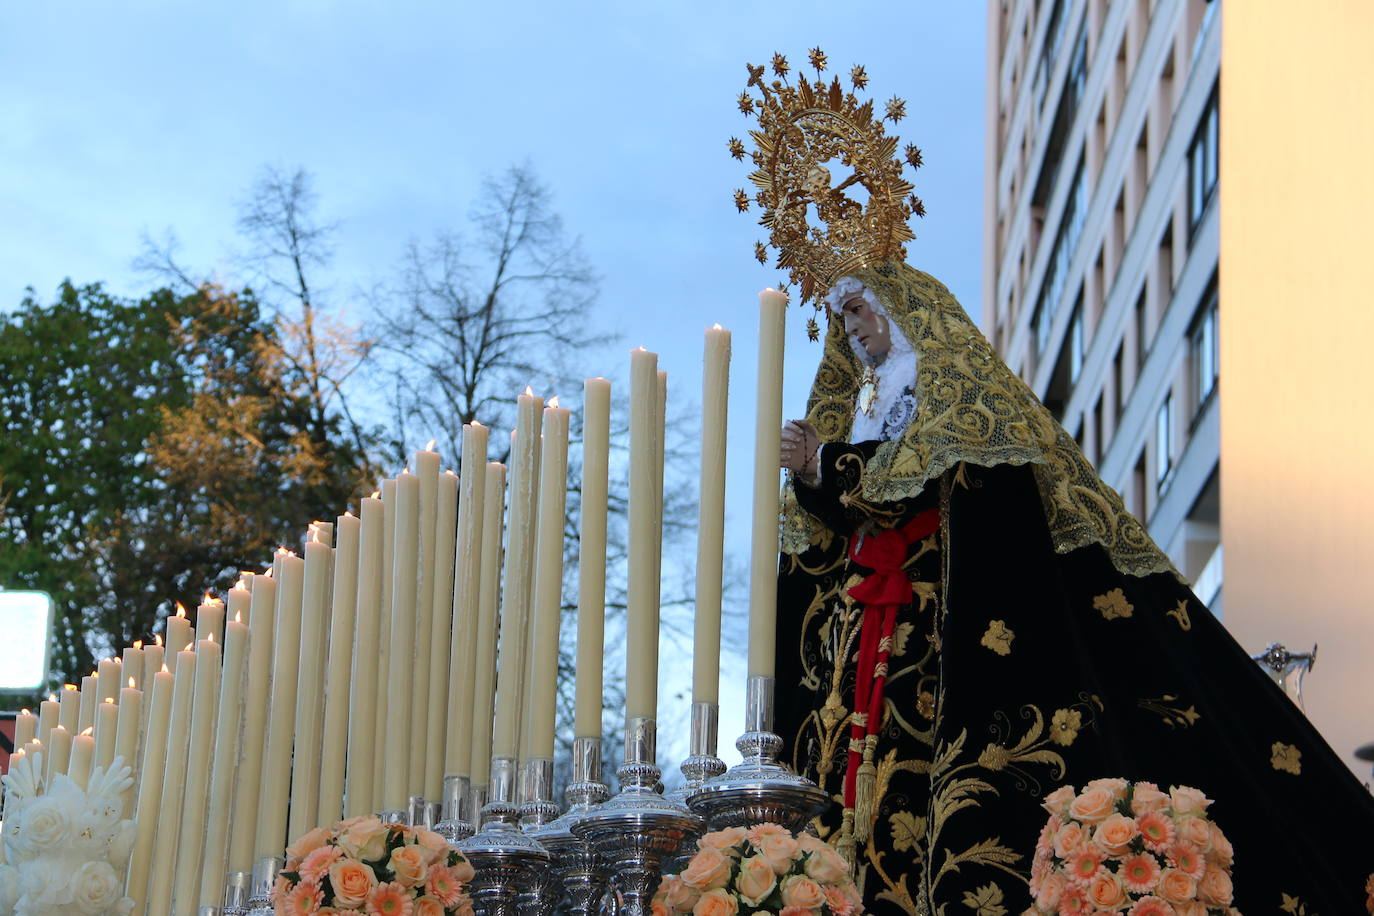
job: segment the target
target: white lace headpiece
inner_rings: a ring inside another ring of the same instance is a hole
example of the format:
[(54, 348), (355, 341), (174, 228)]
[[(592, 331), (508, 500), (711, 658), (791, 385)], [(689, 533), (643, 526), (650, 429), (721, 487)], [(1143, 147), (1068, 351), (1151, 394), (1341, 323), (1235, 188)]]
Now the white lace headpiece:
[(831, 313), (838, 312), (844, 302), (860, 294), (876, 314), (887, 322), (891, 346), (883, 358), (878, 362), (852, 337), (847, 338), (850, 346), (862, 365), (874, 367), (878, 379), (875, 401), (871, 414), (856, 410), (850, 437), (851, 442), (895, 439), (915, 417), (917, 400), (915, 394), (917, 355), (907, 337), (890, 319), (878, 296), (857, 278), (847, 275), (831, 285), (825, 298), (825, 306)]

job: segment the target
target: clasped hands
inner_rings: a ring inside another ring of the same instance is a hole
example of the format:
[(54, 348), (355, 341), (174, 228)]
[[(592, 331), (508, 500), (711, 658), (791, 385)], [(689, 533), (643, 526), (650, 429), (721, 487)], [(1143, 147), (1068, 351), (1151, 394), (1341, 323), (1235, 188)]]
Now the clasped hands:
[(780, 463), (782, 468), (790, 470), (808, 479), (814, 479), (818, 476), (820, 439), (814, 427), (806, 420), (790, 420), (782, 426), (781, 434)]

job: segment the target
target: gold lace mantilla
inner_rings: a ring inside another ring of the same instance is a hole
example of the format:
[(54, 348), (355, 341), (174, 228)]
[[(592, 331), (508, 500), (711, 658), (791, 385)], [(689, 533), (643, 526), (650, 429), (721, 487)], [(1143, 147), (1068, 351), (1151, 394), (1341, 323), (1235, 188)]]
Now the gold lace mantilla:
[[(1175, 569), (1141, 524), (1127, 512), (1118, 494), (1100, 479), (1075, 443), (1024, 382), (1007, 367), (945, 286), (934, 278), (899, 261), (887, 260), (852, 273), (879, 297), (893, 323), (904, 333), (918, 354), (916, 419), (900, 438), (881, 443), (862, 480), (862, 497), (871, 502), (888, 502), (917, 496), (930, 482), (961, 462), (982, 466), (1031, 464), (1055, 548), (1061, 554), (1095, 543), (1103, 546), (1117, 570), (1136, 577)], [(863, 371), (846, 338), (842, 321), (831, 315), (822, 359), (809, 398), (807, 416), (824, 442), (847, 441)], [(820, 535), (819, 523), (799, 506), (790, 491), (784, 494), (783, 550), (799, 554)]]

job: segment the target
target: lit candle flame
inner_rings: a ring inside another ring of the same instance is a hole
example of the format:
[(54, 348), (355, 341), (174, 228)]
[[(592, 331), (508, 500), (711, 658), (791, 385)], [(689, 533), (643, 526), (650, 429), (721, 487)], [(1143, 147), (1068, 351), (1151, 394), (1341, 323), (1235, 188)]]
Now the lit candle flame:
[(218, 598), (214, 597), (207, 589), (202, 603), (207, 604), (221, 603)]
[(167, 664), (164, 662), (161, 666), (161, 673), (170, 673)]
[(533, 395), (532, 387), (528, 384), (523, 395), (532, 397)]
[(275, 555), (281, 556), (290, 554), (288, 548), (283, 545), (278, 548)]
[(633, 349), (631, 352), (646, 352), (645, 348), (641, 346)]
[(346, 510), (345, 515), (346, 518), (352, 518), (354, 517), (350, 510)]
[(374, 499), (379, 499), (381, 494), (379, 490), (374, 490), (369, 498)]
[(156, 646), (160, 648), (164, 646), (164, 642), (160, 634), (155, 634), (155, 638)]
[(559, 408), (559, 401), (558, 396), (554, 395), (549, 401), (547, 407), (550, 408)]
[(721, 326), (718, 322), (713, 324), (712, 329), (715, 330), (723, 330), (722, 326)]
[(309, 526), (308, 530), (310, 543), (320, 543), (320, 530), (317, 523), (312, 522)]
[(24, 707), (21, 711), (21, 715), (26, 716), (32, 716), (30, 709)]
[(78, 686), (71, 684), (64, 684), (62, 689), (69, 691), (78, 691)]
[(477, 428), (484, 428), (482, 424), (478, 420), (473, 420), (470, 425)]
[(241, 616), (241, 611), (236, 611), (234, 619), (235, 623), (242, 623)]
[(116, 702), (113, 698), (107, 697), (103, 699), (103, 703), (106, 704), (112, 705)]
[(212, 644), (215, 642), (215, 635), (212, 630), (211, 632), (207, 633), (207, 637), (206, 641)]
[(93, 727), (89, 726), (80, 732), (80, 736), (89, 736), (93, 735)]
[(128, 688), (132, 689), (135, 688), (135, 679), (132, 677), (128, 677)]
[(425, 447), (423, 451), (433, 451), (434, 448), (437, 442), (437, 438), (431, 438)]
[(183, 618), (187, 616), (186, 610), (179, 601), (176, 604), (176, 612), (175, 616)]
[(48, 700), (51, 702), (57, 702), (58, 699), (56, 693), (50, 693)]
[(143, 642), (140, 640), (136, 640), (133, 644), (134, 649), (142, 650), (143, 646)]
[(116, 664), (122, 666), (122, 658), (116, 656), (112, 656), (110, 660)]

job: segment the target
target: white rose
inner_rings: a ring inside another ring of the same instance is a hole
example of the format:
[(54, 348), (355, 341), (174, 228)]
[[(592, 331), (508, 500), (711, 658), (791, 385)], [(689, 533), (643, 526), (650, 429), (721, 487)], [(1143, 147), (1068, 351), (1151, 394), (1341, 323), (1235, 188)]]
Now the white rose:
[(21, 897), (16, 912), (43, 913), (53, 912), (73, 901), (73, 894), (69, 882), (70, 871), (65, 862), (55, 861), (49, 856), (25, 863), (23, 868), (19, 870)]
[(133, 844), (137, 834), (137, 826), (131, 821), (126, 820), (121, 824), (119, 829), (111, 841), (108, 854), (109, 860), (115, 868), (122, 871), (127, 868)]
[(69, 815), (66, 806), (59, 801), (49, 798), (39, 798), (23, 812), (20, 828), (21, 843), (34, 851), (63, 848), (67, 843), (70, 835)]
[(19, 888), (19, 879), (17, 869), (9, 865), (0, 864), (0, 913), (8, 913), (12, 911), (18, 898)]
[(93, 916), (109, 909), (122, 896), (122, 887), (117, 875), (109, 863), (101, 861), (83, 863), (72, 878), (73, 902), (81, 912)]

